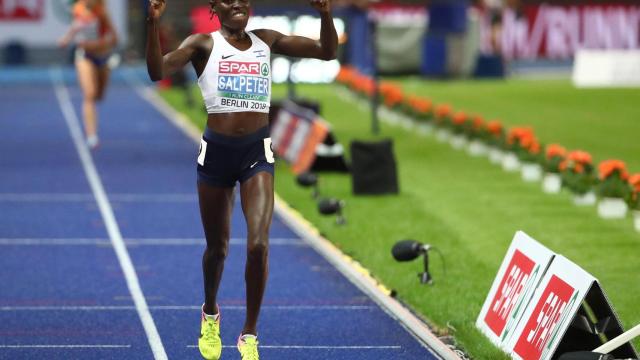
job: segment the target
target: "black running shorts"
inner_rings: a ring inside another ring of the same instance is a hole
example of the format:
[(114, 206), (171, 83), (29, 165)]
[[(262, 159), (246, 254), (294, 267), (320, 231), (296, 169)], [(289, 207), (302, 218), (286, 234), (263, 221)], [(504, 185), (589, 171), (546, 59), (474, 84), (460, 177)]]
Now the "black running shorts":
[(210, 185), (222, 187), (233, 187), (238, 180), (241, 184), (261, 171), (269, 172), (273, 177), (274, 171), (274, 158), (268, 126), (264, 127), (251, 134), (237, 137), (220, 134), (206, 128), (202, 138), (197, 163), (198, 182), (203, 182)]

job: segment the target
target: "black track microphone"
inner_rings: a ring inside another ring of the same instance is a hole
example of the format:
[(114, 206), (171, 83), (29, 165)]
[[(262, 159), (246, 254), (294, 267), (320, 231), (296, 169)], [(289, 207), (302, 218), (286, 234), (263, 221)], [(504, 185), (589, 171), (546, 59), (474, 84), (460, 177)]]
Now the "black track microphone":
[(419, 242), (414, 240), (401, 240), (394, 245), (392, 249), (392, 254), (396, 261), (409, 261), (413, 260), (426, 251), (428, 249)]
[(310, 172), (306, 172), (299, 175), (298, 175), (296, 179), (298, 184), (305, 187), (309, 187), (314, 186), (316, 185), (318, 181), (318, 176), (314, 173)]
[(343, 206), (342, 201), (334, 198), (328, 198), (322, 199), (318, 202), (318, 210), (321, 214), (328, 215), (339, 213)]
[(297, 176), (296, 180), (299, 185), (305, 187), (313, 187), (312, 197), (315, 199), (319, 196), (318, 183), (318, 176), (314, 173), (310, 172), (306, 172)]

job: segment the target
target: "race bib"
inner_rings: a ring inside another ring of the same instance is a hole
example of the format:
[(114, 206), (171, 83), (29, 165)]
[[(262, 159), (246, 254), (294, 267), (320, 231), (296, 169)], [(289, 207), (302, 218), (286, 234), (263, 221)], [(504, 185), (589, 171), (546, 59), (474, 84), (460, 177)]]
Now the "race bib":
[(268, 64), (257, 61), (220, 61), (218, 71), (217, 95), (220, 106), (234, 108), (248, 111), (265, 110), (269, 108), (270, 92), (270, 69)]

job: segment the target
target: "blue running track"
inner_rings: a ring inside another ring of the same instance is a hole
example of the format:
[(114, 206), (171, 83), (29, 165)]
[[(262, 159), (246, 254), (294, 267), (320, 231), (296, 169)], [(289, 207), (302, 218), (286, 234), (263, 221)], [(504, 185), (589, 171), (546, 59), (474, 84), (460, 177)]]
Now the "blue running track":
[[(52, 81), (38, 85), (26, 83), (0, 86), (0, 307), (0, 359), (154, 359), (153, 347), (171, 359), (199, 359), (197, 344), (202, 296), (201, 257), (204, 245), (195, 190), (195, 165), (197, 146), (124, 82), (114, 82), (99, 110), (101, 145), (84, 164), (67, 121), (78, 125), (82, 95), (73, 81), (57, 85)], [(434, 359), (438, 358), (312, 249), (276, 216), (271, 231), (270, 274), (259, 326), (262, 359)], [(244, 238), (246, 233), (239, 205), (234, 210), (231, 245), (219, 296), (222, 318), (223, 359), (240, 359), (234, 345), (244, 320)], [(86, 174), (91, 163), (96, 166), (97, 184), (103, 188), (107, 203), (100, 203)], [(133, 277), (123, 271), (127, 258), (134, 269)], [(125, 258), (115, 250), (119, 235)], [(148, 339), (156, 329), (159, 343)], [(132, 283), (139, 283), (138, 300)], [(68, 105), (60, 94), (70, 94)], [(151, 315), (143, 326), (144, 311)], [(110, 210), (115, 222), (107, 219)]]

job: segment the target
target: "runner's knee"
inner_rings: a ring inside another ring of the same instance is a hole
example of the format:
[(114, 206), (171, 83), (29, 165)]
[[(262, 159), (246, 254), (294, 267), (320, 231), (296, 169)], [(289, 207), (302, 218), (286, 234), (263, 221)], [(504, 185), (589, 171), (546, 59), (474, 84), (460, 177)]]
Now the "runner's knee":
[(222, 245), (214, 246), (210, 246), (208, 245), (205, 250), (204, 256), (208, 260), (224, 261), (226, 258), (228, 253), (228, 249), (227, 246)]
[(249, 243), (247, 249), (247, 254), (250, 261), (263, 261), (267, 257), (268, 253), (268, 243), (266, 237), (260, 239), (255, 239), (251, 241), (253, 239), (249, 239)]
[(227, 256), (228, 252), (229, 232), (225, 232), (218, 234), (214, 236), (208, 235), (207, 238), (207, 245), (205, 250), (205, 254), (208, 258), (215, 259), (224, 260)]
[(93, 90), (89, 90), (84, 93), (84, 101), (90, 103), (95, 103), (98, 99), (98, 95), (97, 91)]

